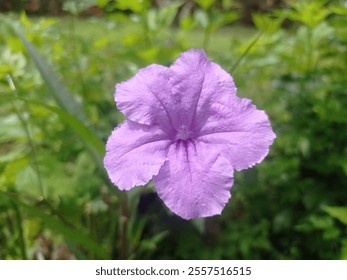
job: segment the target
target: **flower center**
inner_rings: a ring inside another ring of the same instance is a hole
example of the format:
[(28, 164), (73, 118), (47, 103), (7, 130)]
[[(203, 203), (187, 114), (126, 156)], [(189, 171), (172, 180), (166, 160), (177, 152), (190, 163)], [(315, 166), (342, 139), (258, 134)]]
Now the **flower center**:
[(188, 127), (185, 125), (180, 125), (179, 130), (178, 128), (177, 133), (175, 139), (176, 140), (187, 140), (187, 139), (191, 138), (192, 134)]

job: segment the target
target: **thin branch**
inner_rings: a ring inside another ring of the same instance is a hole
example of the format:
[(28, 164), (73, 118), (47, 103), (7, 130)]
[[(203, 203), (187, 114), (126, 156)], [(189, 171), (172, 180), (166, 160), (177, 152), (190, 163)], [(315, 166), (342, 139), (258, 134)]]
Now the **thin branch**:
[(260, 31), (258, 34), (253, 40), (242, 55), (239, 58), (235, 63), (231, 69), (231, 75), (233, 72), (237, 67), (244, 57), (248, 54), (251, 49), (257, 42), (260, 38), (264, 32), (265, 31)]
[(19, 245), (22, 259), (25, 260), (27, 259), (27, 253), (25, 240), (24, 236), (24, 232), (22, 222), (22, 217), (20, 211), (18, 207), (15, 203), (12, 203), (15, 214), (17, 224), (19, 235)]
[[(44, 197), (44, 187), (42, 181), (41, 173), (40, 172), (36, 154), (37, 154), (36, 148), (30, 132), (29, 125), (26, 119), (22, 116), (20, 112), (14, 103), (15, 102), (11, 102), (13, 109), (19, 120), (23, 128), (28, 140), (28, 143), (30, 147), (32, 155), (32, 163), (37, 175), (40, 194), (41, 194), (42, 198)], [(17, 90), (13, 80), (10, 74), (7, 74), (6, 77), (8, 81), (10, 87), (16, 96), (18, 96)], [(27, 107), (25, 111), (28, 111)]]
[(120, 197), (120, 226), (120, 243), (119, 258), (124, 260), (128, 258), (128, 231), (129, 215), (128, 198), (127, 193), (123, 192), (121, 192), (119, 197)]

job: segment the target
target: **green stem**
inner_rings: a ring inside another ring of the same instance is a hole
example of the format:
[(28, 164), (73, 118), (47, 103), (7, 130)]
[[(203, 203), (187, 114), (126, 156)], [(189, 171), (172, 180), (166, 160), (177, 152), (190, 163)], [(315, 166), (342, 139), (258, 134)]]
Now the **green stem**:
[[(63, 223), (67, 226), (74, 228), (74, 225), (65, 219), (65, 217), (60, 214), (56, 209), (54, 209), (53, 205), (47, 200), (45, 198), (37, 200), (38, 199), (29, 195), (19, 194), (15, 192), (11, 192), (7, 191), (6, 196), (12, 199), (14, 199), (20, 201), (24, 200), (28, 201), (32, 205), (39, 205), (47, 208), (53, 216), (56, 216)], [(6, 195), (4, 193), (0, 191), (0, 195)]]
[(312, 58), (313, 58), (312, 54), (313, 50), (312, 45), (312, 29), (310, 27), (306, 27), (307, 29), (307, 51), (306, 55), (307, 59), (307, 66), (306, 64), (307, 69), (305, 69), (309, 72), (311, 71), (312, 63)]
[(22, 223), (22, 217), (20, 211), (18, 207), (15, 203), (12, 203), (15, 214), (17, 224), (19, 235), (19, 245), (22, 259), (24, 260), (27, 259), (27, 254), (26, 245), (25, 241), (23, 228)]
[[(28, 143), (30, 147), (32, 156), (32, 161), (33, 167), (36, 172), (38, 180), (39, 189), (42, 199), (45, 195), (44, 194), (44, 187), (42, 181), (41, 173), (40, 172), (36, 154), (36, 148), (30, 132), (29, 125), (28, 123), (22, 115), (14, 103), (15, 102), (11, 102), (13, 109), (19, 120), (23, 128), (25, 133), (28, 140)], [(18, 96), (17, 90), (13, 80), (11, 76), (7, 73), (7, 79), (9, 83), (10, 87), (16, 96)], [(29, 112), (28, 108), (25, 108), (27, 112)]]
[(119, 197), (120, 197), (120, 226), (120, 243), (119, 258), (122, 259), (127, 259), (128, 257), (128, 227), (129, 217), (128, 200), (127, 193), (123, 192), (121, 192)]
[(209, 45), (211, 33), (208, 29), (209, 28), (205, 28), (203, 42), (203, 47), (206, 52), (207, 50)]
[(84, 98), (85, 100), (86, 98), (85, 94), (87, 91), (87, 87), (85, 83), (84, 74), (80, 61), (79, 57), (78, 44), (76, 39), (77, 37), (76, 27), (75, 20), (75, 16), (73, 16), (70, 20), (70, 34), (69, 38), (71, 38), (70, 42), (71, 42), (70, 46), (71, 50), (72, 58), (74, 62), (76, 65), (77, 78), (79, 81), (80, 86), (81, 84), (81, 91)]
[(249, 52), (251, 49), (257, 42), (260, 38), (263, 33), (263, 31), (260, 31), (250, 44), (245, 51), (238, 59), (232, 67), (230, 73), (231, 71), (231, 75), (232, 74), (234, 70), (235, 70), (242, 60)]
[(142, 13), (141, 17), (142, 16), (143, 23), (142, 24), (143, 28), (143, 32), (146, 46), (149, 47), (153, 46), (152, 45), (152, 42), (149, 27), (148, 29), (148, 24), (147, 19)]

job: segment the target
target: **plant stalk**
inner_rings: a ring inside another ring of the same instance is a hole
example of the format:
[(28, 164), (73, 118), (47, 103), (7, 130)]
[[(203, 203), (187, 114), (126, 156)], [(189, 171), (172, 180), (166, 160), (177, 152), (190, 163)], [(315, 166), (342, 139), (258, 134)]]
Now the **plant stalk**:
[(124, 259), (124, 260), (128, 258), (128, 233), (129, 213), (128, 200), (127, 193), (123, 191), (119, 194), (120, 200), (120, 218), (119, 222), (120, 226), (120, 242), (119, 259)]

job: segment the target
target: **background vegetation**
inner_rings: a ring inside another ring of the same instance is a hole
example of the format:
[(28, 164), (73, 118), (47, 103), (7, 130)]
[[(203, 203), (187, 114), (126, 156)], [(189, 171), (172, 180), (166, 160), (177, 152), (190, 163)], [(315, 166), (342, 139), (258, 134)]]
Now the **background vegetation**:
[[(206, 0), (186, 1), (108, 0), (62, 1), (2, 1), (0, 9), (7, 12), (0, 15), (0, 259), (289, 259), (347, 259), (347, 78), (347, 1), (258, 1)], [(151, 184), (126, 193), (117, 191), (108, 180), (102, 165), (104, 144), (112, 129), (125, 118), (115, 109), (113, 97), (115, 83), (129, 78), (141, 68), (151, 63), (170, 65), (181, 52), (191, 47), (204, 48), (208, 56), (232, 74), (238, 87), (239, 95), (253, 99), (257, 107), (267, 111), (277, 136), (268, 157), (257, 167), (236, 174), (231, 200), (221, 216), (191, 221), (185, 221), (171, 214), (157, 197)], [(52, 2), (60, 5), (53, 9), (47, 6)], [(27, 17), (36, 13), (41, 17)]]

